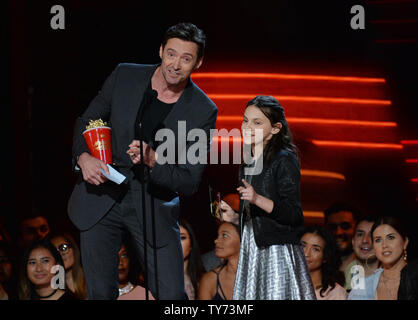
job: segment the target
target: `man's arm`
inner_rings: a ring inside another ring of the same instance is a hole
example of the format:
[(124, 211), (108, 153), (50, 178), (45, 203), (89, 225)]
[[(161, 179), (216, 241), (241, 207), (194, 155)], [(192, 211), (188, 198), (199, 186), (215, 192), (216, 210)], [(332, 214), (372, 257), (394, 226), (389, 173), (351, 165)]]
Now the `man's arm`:
[(72, 154), (73, 154), (73, 162), (74, 166), (77, 162), (77, 159), (81, 154), (85, 152), (89, 153), (87, 145), (82, 134), (85, 130), (90, 120), (94, 120), (101, 119), (104, 121), (108, 120), (110, 116), (111, 102), (115, 80), (117, 75), (118, 67), (117, 67), (106, 80), (102, 88), (97, 95), (91, 102), (86, 110), (81, 116), (76, 119), (74, 130)]
[[(154, 166), (151, 172), (151, 181), (158, 185), (168, 188), (173, 191), (186, 196), (189, 196), (197, 192), (205, 166), (205, 164), (190, 164), (186, 158), (186, 164), (168, 164), (168, 163), (161, 165), (157, 162)], [(191, 145), (205, 143), (209, 154), (210, 150), (210, 129), (215, 128), (216, 124), (217, 111), (215, 108), (210, 115), (199, 128), (204, 130), (208, 139), (207, 141), (187, 142), (185, 153), (187, 157), (187, 151)]]
[(91, 102), (85, 112), (81, 116), (76, 119), (74, 130), (72, 154), (73, 156), (72, 161), (74, 170), (77, 165), (80, 166), (83, 172), (83, 178), (90, 183), (97, 184), (104, 182), (104, 179), (99, 170), (101, 168), (107, 172), (109, 170), (103, 162), (89, 155), (89, 150), (82, 134), (85, 130), (90, 120), (102, 119), (104, 121), (109, 121), (111, 106), (111, 101), (116, 77), (117, 77), (118, 68), (116, 68), (106, 80), (102, 88), (97, 95)]

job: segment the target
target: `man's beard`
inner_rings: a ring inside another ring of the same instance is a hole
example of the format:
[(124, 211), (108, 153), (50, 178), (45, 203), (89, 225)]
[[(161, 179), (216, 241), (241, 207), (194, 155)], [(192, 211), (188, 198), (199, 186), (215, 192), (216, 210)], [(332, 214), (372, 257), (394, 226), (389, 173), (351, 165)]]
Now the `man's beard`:
[[(348, 245), (344, 248), (342, 248), (338, 245), (339, 251), (341, 255), (342, 256), (346, 256), (352, 253), (353, 251), (351, 241), (351, 237), (345, 234), (335, 236), (336, 240), (340, 239), (344, 241)], [(338, 244), (338, 240), (337, 243)]]
[(341, 249), (340, 247), (340, 255), (343, 257), (348, 255), (352, 253), (353, 251), (352, 247), (353, 246), (349, 245), (344, 249)]

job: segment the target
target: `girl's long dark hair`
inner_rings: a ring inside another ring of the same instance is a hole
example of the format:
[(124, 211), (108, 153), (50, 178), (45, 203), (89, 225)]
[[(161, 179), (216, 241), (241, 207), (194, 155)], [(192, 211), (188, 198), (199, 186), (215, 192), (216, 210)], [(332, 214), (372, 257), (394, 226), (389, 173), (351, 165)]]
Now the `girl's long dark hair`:
[(291, 132), (287, 123), (283, 108), (278, 101), (274, 97), (270, 96), (266, 96), (258, 95), (247, 103), (246, 108), (252, 105), (258, 107), (263, 114), (269, 119), (272, 126), (279, 122), (283, 125), (279, 133), (273, 135), (273, 136), (267, 144), (265, 148), (264, 153), (267, 163), (270, 163), (277, 152), (282, 149), (286, 150), (294, 154), (299, 162), (298, 150), (293, 141)]
[(381, 225), (388, 225), (395, 229), (402, 237), (404, 241), (408, 235), (408, 233), (403, 222), (399, 219), (395, 217), (389, 216), (382, 216), (377, 218), (371, 229), (371, 233), (372, 237), (376, 228)]
[(345, 282), (345, 278), (343, 273), (339, 269), (342, 262), (337, 243), (333, 235), (326, 229), (322, 227), (316, 226), (305, 228), (303, 234), (310, 233), (317, 235), (323, 239), (325, 243), (323, 250), (323, 263), (321, 267), (322, 279), (320, 294), (322, 298), (323, 295), (328, 288), (331, 290), (335, 288), (335, 284), (337, 283), (344, 287)]
[(189, 261), (187, 269), (187, 272), (189, 276), (196, 294), (197, 295), (199, 282), (201, 277), (205, 272), (205, 271), (201, 257), (201, 255), (197, 240), (193, 230), (190, 224), (184, 219), (180, 219), (179, 223), (182, 227), (186, 229), (189, 235), (190, 241), (191, 250), (188, 259)]

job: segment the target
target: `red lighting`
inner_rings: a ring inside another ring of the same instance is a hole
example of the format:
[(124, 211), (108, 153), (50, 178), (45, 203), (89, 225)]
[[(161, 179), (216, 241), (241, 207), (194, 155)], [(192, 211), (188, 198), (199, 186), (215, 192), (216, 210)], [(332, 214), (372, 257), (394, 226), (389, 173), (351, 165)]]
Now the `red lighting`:
[(406, 159), (405, 162), (408, 163), (413, 163), (414, 165), (414, 163), (418, 164), (418, 159)]
[[(310, 118), (287, 117), (287, 121), (290, 123), (302, 123), (313, 124), (336, 125), (362, 126), (385, 127), (396, 127), (398, 123), (394, 122), (390, 122), (368, 121), (346, 120), (342, 119), (332, 119)], [(242, 122), (242, 116), (219, 116), (218, 121), (233, 121)]]
[(238, 142), (242, 143), (242, 137), (234, 137), (230, 136), (226, 137), (218, 136), (214, 136), (212, 140), (214, 141), (212, 142), (219, 142), (223, 140), (226, 141), (226, 140), (229, 141), (232, 139), (233, 142)]
[(334, 179), (341, 180), (345, 181), (346, 179), (344, 175), (339, 173), (327, 171), (318, 170), (314, 170), (302, 169), (300, 171), (302, 176), (309, 176), (325, 178), (329, 178)]
[(324, 218), (324, 212), (318, 211), (303, 211), (303, 215), (306, 217), (311, 218)]
[(399, 144), (383, 143), (376, 143), (362, 142), (340, 141), (315, 140), (311, 140), (313, 144), (317, 145), (318, 146), (341, 147), (358, 148), (363, 148), (384, 149), (389, 149), (402, 150), (403, 146)]
[[(368, 99), (342, 98), (324, 97), (306, 96), (281, 96), (276, 98), (280, 101), (288, 101), (311, 102), (339, 103), (361, 104), (365, 105), (372, 104), (370, 105), (390, 106), (392, 101), (388, 100)], [(210, 94), (209, 92), (208, 96), (212, 99), (233, 100), (239, 99), (248, 100), (252, 99), (259, 94)]]
[(228, 73), (219, 72), (209, 72), (205, 73), (196, 73), (191, 77), (196, 79), (201, 78), (214, 78), (219, 79), (223, 78), (234, 79), (261, 79), (277, 79), (300, 80), (338, 81), (349, 82), (372, 83), (384, 83), (386, 82), (384, 78), (366, 78), (360, 77), (338, 76), (316, 75), (291, 74), (269, 73), (236, 73), (232, 72)]
[(399, 142), (403, 145), (418, 145), (418, 140), (402, 140)]
[(418, 178), (413, 178), (410, 180), (414, 183), (418, 183)]

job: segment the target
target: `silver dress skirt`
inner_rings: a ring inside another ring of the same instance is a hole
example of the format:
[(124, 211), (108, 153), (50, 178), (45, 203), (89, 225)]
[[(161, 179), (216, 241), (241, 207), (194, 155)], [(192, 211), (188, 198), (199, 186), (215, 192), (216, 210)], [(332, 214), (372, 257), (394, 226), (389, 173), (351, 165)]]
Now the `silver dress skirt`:
[(263, 248), (258, 248), (255, 242), (253, 228), (251, 219), (245, 222), (241, 242), (241, 247), (233, 295), (233, 300), (316, 300), (315, 292), (305, 258), (302, 246), (289, 244), (279, 245), (274, 245)]

